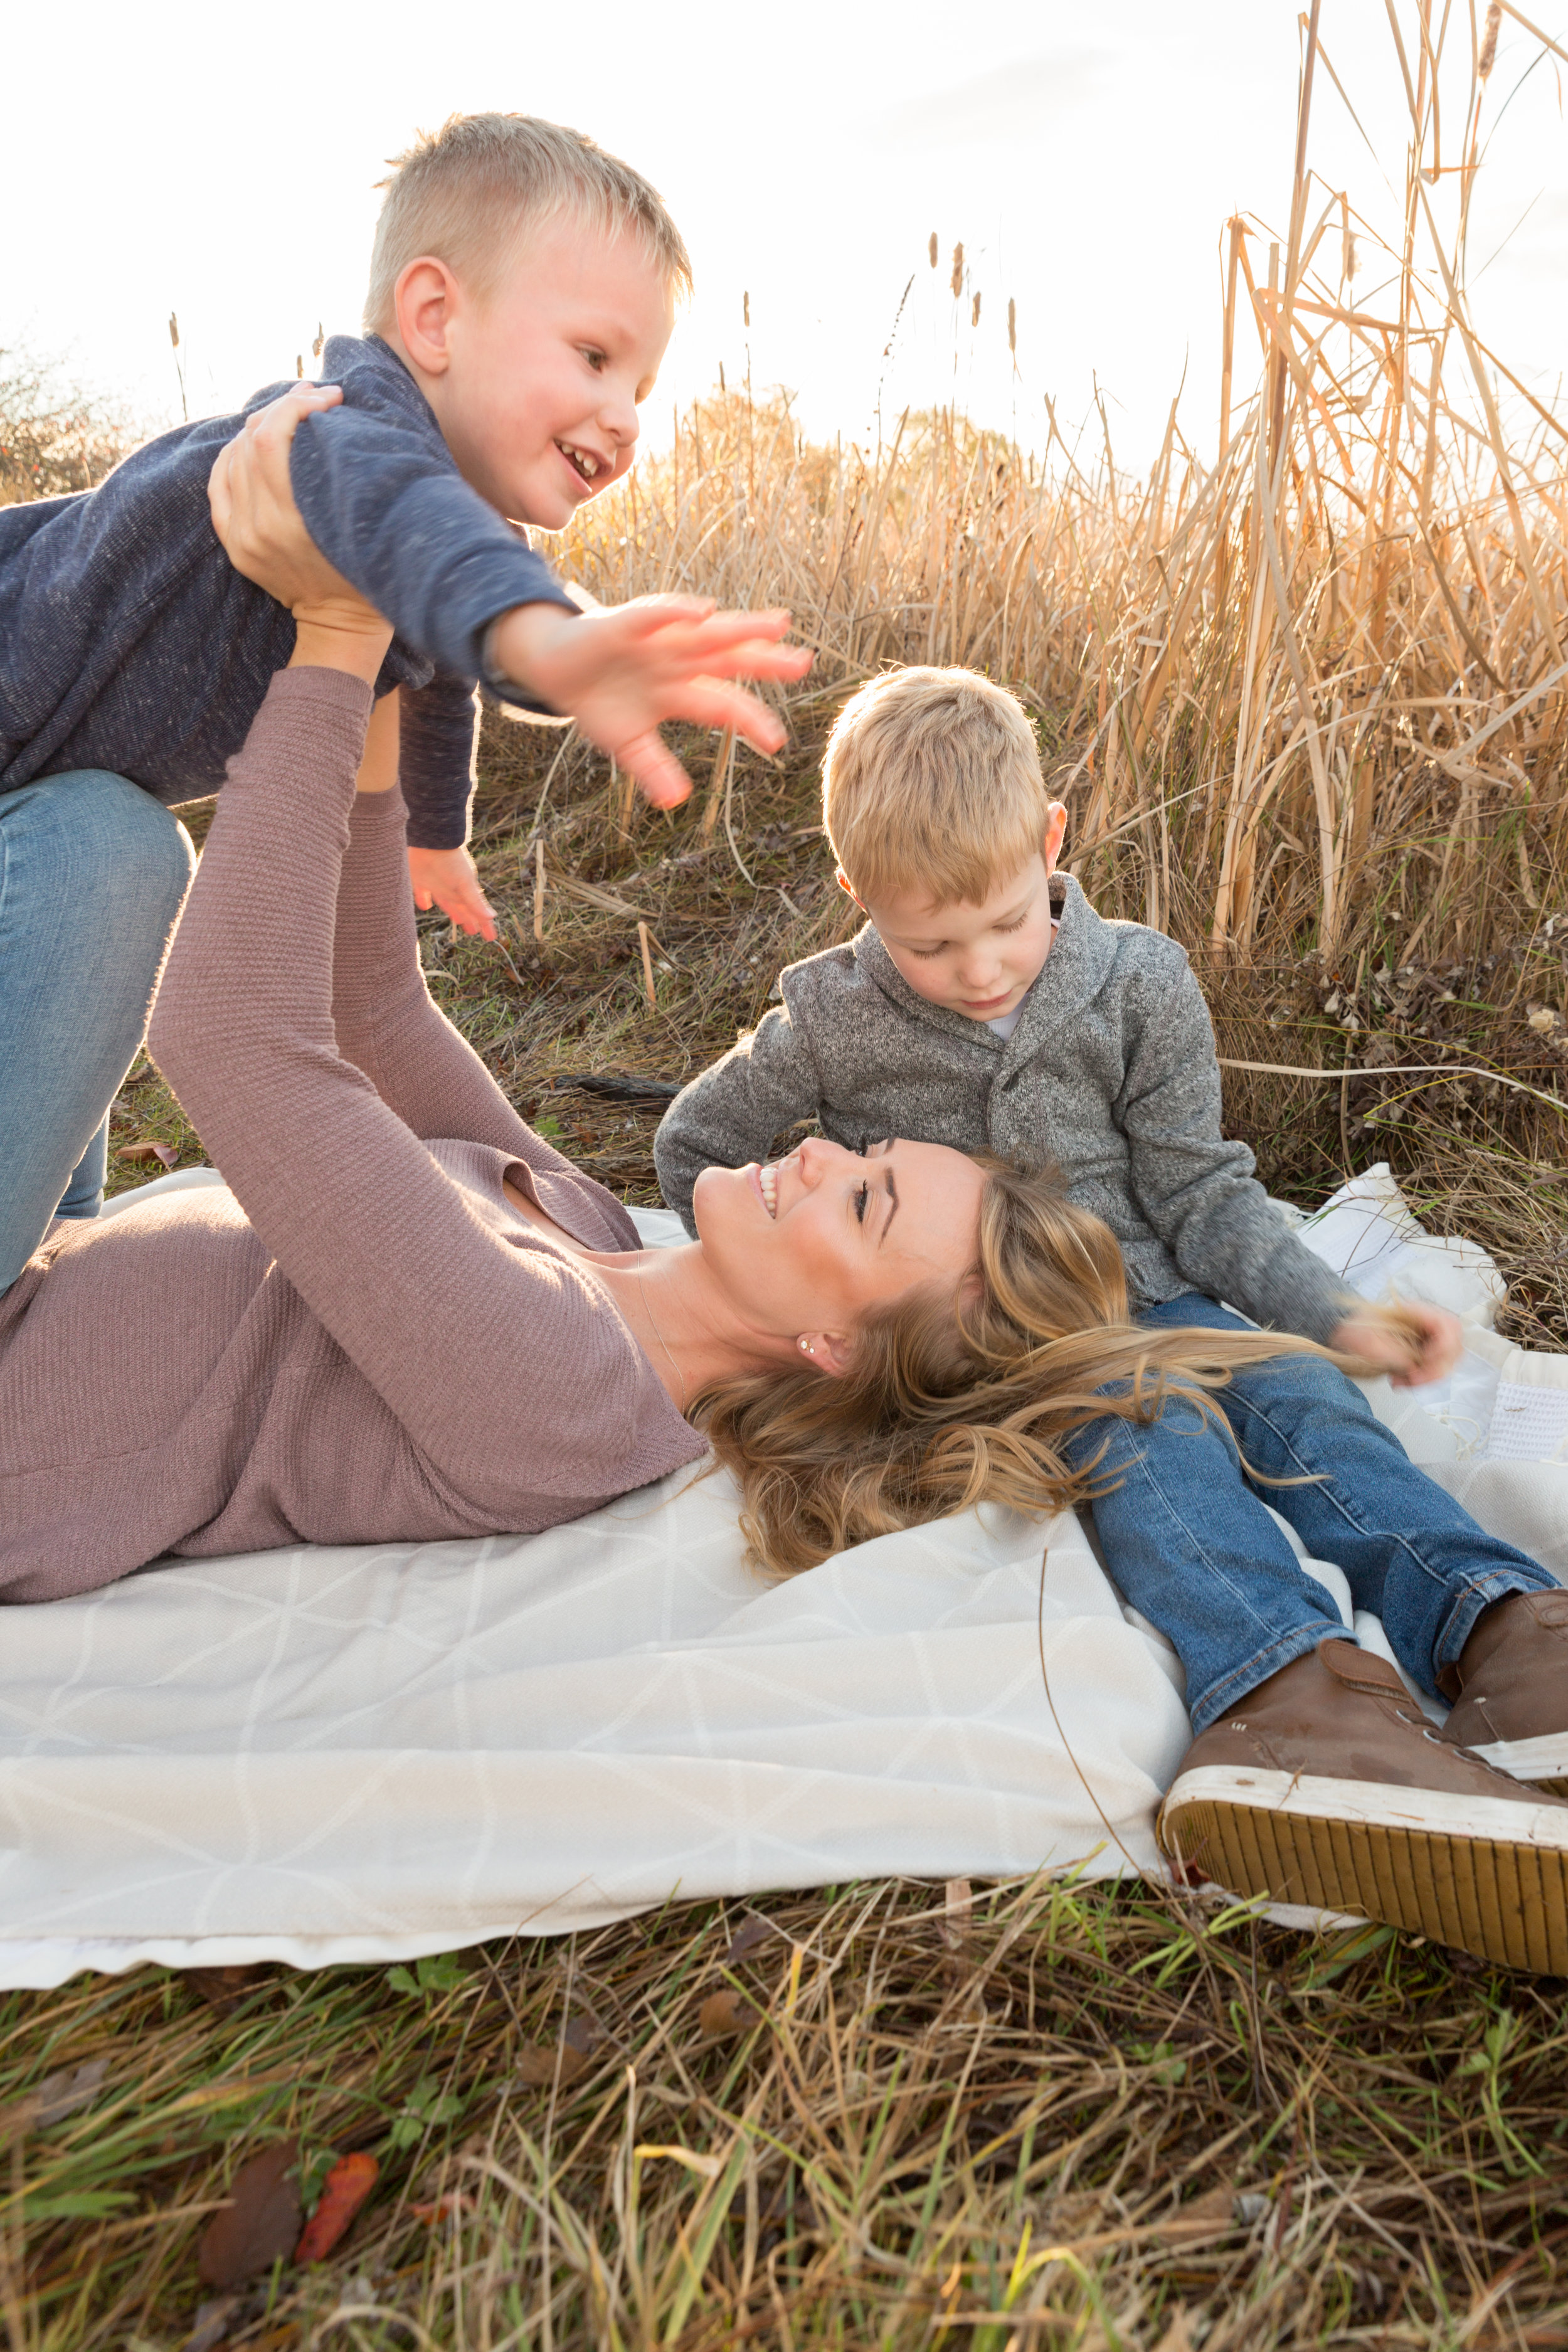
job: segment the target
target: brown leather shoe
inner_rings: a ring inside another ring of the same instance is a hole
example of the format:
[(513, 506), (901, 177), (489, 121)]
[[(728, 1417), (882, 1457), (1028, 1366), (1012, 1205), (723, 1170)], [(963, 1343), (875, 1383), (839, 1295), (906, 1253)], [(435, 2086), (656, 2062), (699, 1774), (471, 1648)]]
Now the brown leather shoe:
[(1512, 1594), (1482, 1612), (1456, 1664), (1439, 1676), (1439, 1689), (1455, 1703), (1442, 1735), (1512, 1776), (1559, 1793), (1568, 1790), (1568, 1589)]
[(1366, 1916), (1512, 1968), (1568, 1976), (1568, 1801), (1527, 1789), (1436, 1732), (1390, 1665), (1345, 1640), (1332, 1638), (1263, 1683), (1192, 1744), (1162, 1808), (1156, 1828), (1162, 1849), (1237, 1895)]

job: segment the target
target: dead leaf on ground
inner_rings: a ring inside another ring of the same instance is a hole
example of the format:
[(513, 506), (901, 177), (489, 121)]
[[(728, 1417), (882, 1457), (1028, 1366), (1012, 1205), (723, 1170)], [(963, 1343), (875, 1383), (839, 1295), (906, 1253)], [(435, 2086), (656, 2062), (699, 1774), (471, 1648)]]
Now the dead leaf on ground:
[(376, 2158), (366, 2151), (355, 2151), (338, 2160), (327, 2173), (319, 2201), (295, 2249), (295, 2260), (301, 2264), (322, 2260), (336, 2247), (374, 2189), (380, 2168)]
[(721, 2038), (747, 2031), (757, 2021), (758, 2011), (735, 1990), (726, 1988), (707, 1995), (699, 2008), (699, 2023), (701, 2033), (710, 2038)]
[(222, 2344), (232, 2327), (242, 2323), (247, 2314), (248, 2298), (235, 2294), (226, 2294), (199, 2303), (194, 2325), (182, 2347), (182, 2352), (212, 2352)]
[(1179, 2304), (1157, 2341), (1152, 2352), (1193, 2352), (1193, 2342), (1185, 2306)]
[(222, 2012), (231, 2010), (258, 1982), (268, 1974), (266, 1963), (237, 1966), (195, 1968), (184, 1972), (184, 1982), (201, 2000)]
[(101, 2087), (109, 2071), (109, 2059), (100, 2058), (47, 2074), (37, 2085), (26, 2103), (32, 2107), (32, 2120), (38, 2127), (52, 2125), (89, 2104)]
[(725, 1956), (725, 1965), (732, 1966), (751, 1954), (763, 1943), (784, 1932), (774, 1922), (764, 1917), (752, 1916), (744, 1922), (735, 1936)]
[(1140, 2232), (1164, 2243), (1178, 2244), (1195, 2238), (1221, 2233), (1236, 2226), (1237, 2192), (1228, 2186), (1215, 2189), (1189, 2202)]
[(196, 2263), (202, 2283), (222, 2289), (233, 2287), (292, 2253), (300, 2233), (302, 2210), (294, 2172), (298, 2158), (298, 2142), (289, 2139), (272, 2142), (247, 2162), (234, 2177), (226, 2204), (215, 2216), (201, 2237)]
[(446, 2192), (433, 2200), (412, 2204), (408, 2210), (413, 2217), (432, 2227), (452, 2217), (476, 2210), (478, 2200), (468, 2192), (458, 2190)]
[(166, 1170), (172, 1170), (176, 1166), (180, 1155), (177, 1147), (146, 1139), (118, 1148), (115, 1158), (125, 1160), (141, 1160), (156, 1158)]
[(518, 2056), (517, 2077), (527, 2087), (545, 2087), (558, 2081), (564, 2087), (583, 2074), (597, 2044), (605, 2036), (592, 2017), (579, 2013), (569, 2019), (560, 2042), (553, 2044), (524, 2043)]

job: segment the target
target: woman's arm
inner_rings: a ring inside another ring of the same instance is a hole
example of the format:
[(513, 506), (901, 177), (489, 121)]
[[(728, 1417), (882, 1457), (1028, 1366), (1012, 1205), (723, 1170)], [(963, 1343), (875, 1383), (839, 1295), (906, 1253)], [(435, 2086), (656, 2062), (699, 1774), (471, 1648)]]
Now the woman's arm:
[(404, 863), (404, 803), (395, 785), (395, 751), (389, 790), (357, 793), (337, 905), (332, 1007), (339, 1050), (367, 1075), (388, 1105), (421, 1138), (458, 1138), (491, 1144), (527, 1161), (531, 1168), (582, 1181), (582, 1174), (527, 1127), (467, 1042), (440, 1011), (430, 995), (419, 958), (416, 920)]
[[(338, 1052), (368, 1076), (390, 1108), (419, 1137), (458, 1139), (489, 1144), (521, 1158), (552, 1192), (549, 1208), (574, 1226), (563, 1192), (592, 1211), (581, 1237), (595, 1246), (636, 1246), (635, 1232), (608, 1195), (525, 1126), (468, 1044), (434, 1004), (425, 981), (404, 860), (405, 807), (397, 788), (402, 742), (402, 698), (394, 694), (378, 704), (369, 724), (337, 898), (332, 970), (332, 1014)], [(340, 397), (333, 387), (301, 386), (255, 415), (214, 463), (209, 488), (214, 526), (236, 566), (293, 611), (298, 633), (293, 666), (336, 667), (371, 682), (388, 626), (330, 564), (307, 532), (294, 499), (289, 471), (289, 451), (300, 420)]]
[(299, 665), (279, 675), (230, 772), (161, 987), (149, 1046), (283, 1275), (402, 1423), (437, 1475), (465, 1499), (505, 1515), (509, 1498), (525, 1494), (597, 1497), (645, 1482), (681, 1459), (668, 1401), (592, 1269), (526, 1237), (504, 1237), (478, 1215), (423, 1144), (337, 1048), (331, 1000), (334, 910), (371, 698), (369, 685), (340, 669)]
[[(643, 1483), (692, 1454), (668, 1400), (591, 1266), (485, 1220), (339, 1045), (332, 1015), (332, 957), (339, 888), (384, 627), (358, 599), (332, 589), (295, 602), (300, 637), (293, 666), (275, 678), (222, 797), (164, 975), (148, 1042), (186, 1110), (284, 1276), (396, 1415), (442, 1485), (501, 1520), (523, 1497), (595, 1498)], [(237, 507), (259, 495), (248, 458), (230, 469)]]

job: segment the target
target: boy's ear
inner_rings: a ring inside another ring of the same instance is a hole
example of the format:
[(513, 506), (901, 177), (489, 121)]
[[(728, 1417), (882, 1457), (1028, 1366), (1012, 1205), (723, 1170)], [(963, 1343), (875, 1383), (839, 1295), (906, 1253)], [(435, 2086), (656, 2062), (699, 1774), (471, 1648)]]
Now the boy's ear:
[(864, 902), (859, 897), (842, 867), (838, 866), (836, 869), (836, 878), (839, 887), (848, 895), (863, 913), (868, 913)]
[(1047, 823), (1042, 840), (1042, 855), (1047, 877), (1055, 871), (1064, 842), (1068, 813), (1064, 803), (1050, 803), (1047, 807)]
[(457, 289), (456, 280), (446, 264), (432, 257), (422, 257), (408, 264), (399, 275), (395, 290), (395, 313), (399, 339), (405, 354), (425, 374), (435, 376), (445, 374), (450, 363), (449, 333)]

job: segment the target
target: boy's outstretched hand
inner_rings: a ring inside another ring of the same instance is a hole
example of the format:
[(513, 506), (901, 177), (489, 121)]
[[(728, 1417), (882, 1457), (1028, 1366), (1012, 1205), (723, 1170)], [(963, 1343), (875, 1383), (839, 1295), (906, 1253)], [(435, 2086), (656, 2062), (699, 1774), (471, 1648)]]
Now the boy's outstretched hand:
[(1328, 1343), (1336, 1352), (1358, 1358), (1389, 1375), (1393, 1387), (1401, 1388), (1425, 1385), (1445, 1377), (1457, 1365), (1463, 1345), (1462, 1326), (1450, 1312), (1421, 1302), (1402, 1301), (1391, 1307), (1371, 1304), (1359, 1307), (1338, 1326)]
[(498, 936), (494, 913), (484, 895), (474, 860), (466, 847), (439, 850), (410, 846), (406, 855), (416, 904), (423, 912), (437, 906), (461, 931), (493, 941)]
[(739, 677), (795, 679), (810, 667), (810, 650), (779, 644), (791, 624), (787, 612), (717, 612), (711, 600), (655, 595), (573, 616), (552, 604), (514, 607), (492, 625), (489, 650), (493, 666), (559, 712), (574, 719), (581, 731), (632, 774), (654, 807), (671, 808), (689, 795), (692, 782), (658, 732), (661, 722), (679, 719), (708, 729), (731, 729), (765, 755), (778, 751), (787, 731), (764, 703), (731, 681)]

